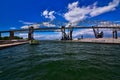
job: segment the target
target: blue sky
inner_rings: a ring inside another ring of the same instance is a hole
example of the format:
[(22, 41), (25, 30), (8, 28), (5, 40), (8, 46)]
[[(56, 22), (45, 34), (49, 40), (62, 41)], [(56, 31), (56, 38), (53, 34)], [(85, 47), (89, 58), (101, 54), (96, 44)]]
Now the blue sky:
[[(120, 0), (0, 0), (0, 30), (18, 29), (25, 28), (29, 25), (36, 23), (40, 23), (48, 27), (52, 26), (54, 27), (58, 27), (58, 25), (56, 24), (50, 23), (48, 22), (53, 22), (57, 21), (60, 22), (61, 25), (65, 25), (64, 22), (71, 23), (72, 23), (79, 26), (79, 23), (84, 20), (102, 20), (118, 22), (120, 21), (120, 6), (119, 4)], [(38, 26), (40, 27), (39, 24)]]

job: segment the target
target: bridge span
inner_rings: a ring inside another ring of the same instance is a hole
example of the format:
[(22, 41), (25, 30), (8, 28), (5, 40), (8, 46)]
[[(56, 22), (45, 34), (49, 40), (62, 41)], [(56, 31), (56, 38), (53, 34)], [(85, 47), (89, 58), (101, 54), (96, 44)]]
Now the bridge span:
[[(112, 35), (113, 33), (113, 38), (117, 38), (118, 37), (117, 32), (118, 31), (120, 30), (120, 26), (111, 26), (113, 27), (105, 26), (100, 27), (90, 26), (92, 27), (81, 26), (71, 27), (73, 26), (69, 27), (64, 27), (66, 26), (58, 27), (51, 27), (39, 28), (35, 28), (31, 26), (31, 27), (28, 28), (30, 29), (17, 29), (19, 30), (15, 29), (17, 30), (12, 30), (0, 31), (0, 36), (1, 38), (1, 34), (4, 33), (9, 33), (10, 35), (10, 40), (14, 39), (14, 33), (17, 32), (27, 32), (28, 34), (28, 40), (32, 40), (34, 36), (33, 34), (35, 31), (42, 32), (61, 32), (62, 33), (62, 37), (61, 40), (72, 40), (72, 35), (74, 30), (77, 29), (93, 29), (94, 35), (95, 33), (95, 38), (99, 38), (99, 34), (95, 31), (98, 29), (112, 29), (113, 30)], [(66, 30), (68, 30), (69, 31), (67, 35)]]

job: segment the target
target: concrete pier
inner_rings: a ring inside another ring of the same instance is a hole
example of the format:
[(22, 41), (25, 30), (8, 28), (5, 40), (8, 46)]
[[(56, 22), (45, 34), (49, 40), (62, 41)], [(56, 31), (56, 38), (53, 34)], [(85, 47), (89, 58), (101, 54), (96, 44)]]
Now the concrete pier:
[(29, 42), (30, 41), (14, 41), (16, 42), (11, 42), (4, 44), (0, 44), (0, 50), (6, 48), (19, 45), (25, 44)]
[(116, 38), (85, 38), (87, 39), (74, 40), (72, 41), (74, 42), (78, 42), (89, 43), (93, 43), (106, 44), (120, 44), (120, 38), (114, 39)]

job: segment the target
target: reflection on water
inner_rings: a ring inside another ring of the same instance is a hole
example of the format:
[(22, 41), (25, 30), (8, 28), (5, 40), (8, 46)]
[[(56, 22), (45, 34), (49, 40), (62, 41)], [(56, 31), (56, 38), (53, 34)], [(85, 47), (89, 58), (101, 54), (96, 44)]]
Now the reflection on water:
[(47, 41), (41, 41), (41, 44), (39, 45), (31, 45), (27, 44), (9, 48), (8, 49), (0, 50), (0, 80), (119, 80), (120, 78), (120, 46), (118, 45), (93, 44), (83, 43), (60, 42)]

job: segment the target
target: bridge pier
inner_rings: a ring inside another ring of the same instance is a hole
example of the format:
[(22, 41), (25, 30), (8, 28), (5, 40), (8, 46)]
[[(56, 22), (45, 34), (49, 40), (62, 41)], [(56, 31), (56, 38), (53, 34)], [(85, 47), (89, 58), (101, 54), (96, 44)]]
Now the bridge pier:
[(62, 26), (61, 29), (62, 35), (62, 39), (60, 40), (66, 40), (66, 36), (67, 36), (65, 32), (65, 26)]
[(34, 27), (30, 26), (32, 27), (29, 27), (28, 38), (28, 40), (33, 40), (34, 38), (33, 37)]
[(14, 31), (10, 31), (10, 40), (14, 39)]
[(72, 40), (72, 35), (73, 31), (72, 27), (70, 27), (69, 32), (69, 40)]
[(117, 30), (114, 30), (113, 33), (113, 38), (117, 39), (118, 37)]
[(61, 29), (62, 35), (62, 39), (60, 40), (72, 40), (72, 35), (73, 31), (72, 27), (69, 27), (68, 30), (68, 34), (66, 34), (65, 26), (62, 26)]

